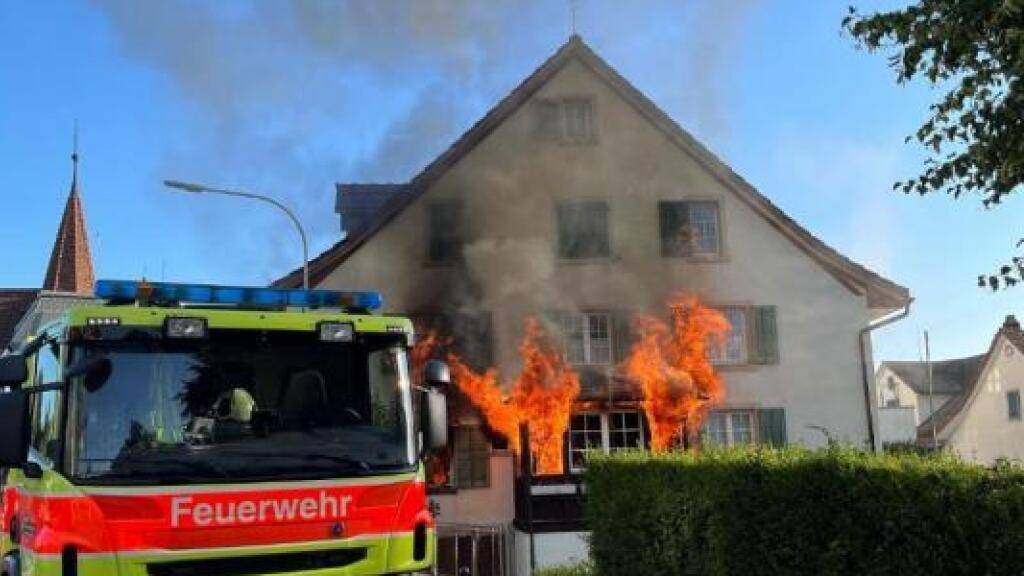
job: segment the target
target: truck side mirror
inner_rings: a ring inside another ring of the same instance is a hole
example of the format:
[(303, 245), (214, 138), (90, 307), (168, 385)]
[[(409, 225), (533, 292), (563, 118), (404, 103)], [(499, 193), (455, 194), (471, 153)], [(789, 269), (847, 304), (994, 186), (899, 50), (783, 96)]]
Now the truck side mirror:
[(449, 384), (451, 379), (450, 374), (450, 370), (448, 366), (445, 362), (438, 360), (429, 360), (424, 367), (424, 384), (429, 387), (445, 387)]
[(437, 390), (425, 389), (421, 401), (421, 421), (423, 440), (423, 449), (427, 452), (442, 450), (448, 446), (448, 427), (447, 404), (445, 395)]
[(0, 356), (0, 386), (8, 386), (14, 388), (20, 387), (27, 380), (28, 374), (28, 369), (27, 362), (24, 356), (16, 353)]
[(5, 393), (0, 393), (0, 436), (3, 440), (0, 444), (0, 468), (19, 467), (25, 464), (28, 458), (30, 428), (29, 423), (29, 394), (21, 389)]

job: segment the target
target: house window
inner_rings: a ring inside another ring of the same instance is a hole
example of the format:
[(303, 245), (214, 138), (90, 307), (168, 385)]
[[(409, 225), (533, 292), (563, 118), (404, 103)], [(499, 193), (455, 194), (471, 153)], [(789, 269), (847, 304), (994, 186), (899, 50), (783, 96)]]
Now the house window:
[(463, 241), (462, 234), (462, 203), (455, 200), (432, 203), (428, 205), (428, 261), (437, 264), (453, 264), (461, 261)]
[(570, 422), (569, 444), (570, 464), (570, 471), (574, 473), (582, 472), (585, 468), (586, 453), (591, 450), (599, 450), (605, 453), (618, 450), (633, 449), (642, 449), (644, 445), (642, 420), (639, 411), (615, 411), (603, 413), (584, 413), (574, 414)]
[(701, 435), (704, 441), (710, 444), (729, 446), (754, 443), (753, 424), (753, 413), (749, 411), (712, 411), (707, 416), (702, 426)]
[(608, 414), (609, 446), (611, 451), (643, 448), (643, 437), (641, 420), (639, 412), (627, 411), (629, 412), (613, 412)]
[(725, 339), (724, 346), (718, 341), (709, 342), (708, 353), (710, 363), (718, 365), (738, 365), (747, 363), (748, 357), (747, 309), (738, 307), (720, 309), (730, 323), (731, 328)]
[(490, 445), (489, 441), (479, 426), (460, 426), (455, 429), (455, 486), (460, 489), (489, 487)]
[(611, 352), (612, 348), (611, 333), (611, 319), (608, 313), (589, 312), (591, 313), (567, 313), (562, 316), (566, 358), (571, 364), (582, 365), (606, 365), (611, 363)]
[(719, 204), (714, 201), (668, 201), (659, 203), (659, 215), (663, 256), (712, 256), (721, 254)]
[(565, 121), (565, 139), (572, 142), (588, 142), (593, 139), (592, 118), (592, 105), (590, 99), (578, 98), (573, 98), (564, 100), (563, 106)]
[(559, 240), (559, 256), (566, 259), (604, 258), (610, 256), (610, 247), (608, 229), (608, 205), (604, 202), (594, 201), (561, 204), (557, 206), (557, 213)]
[(534, 133), (537, 138), (545, 140), (574, 143), (588, 143), (594, 140), (592, 99), (575, 97), (556, 100), (547, 99), (536, 101), (534, 105)]
[(1009, 420), (1022, 420), (1021, 401), (1020, 390), (1007, 391), (1008, 414)]

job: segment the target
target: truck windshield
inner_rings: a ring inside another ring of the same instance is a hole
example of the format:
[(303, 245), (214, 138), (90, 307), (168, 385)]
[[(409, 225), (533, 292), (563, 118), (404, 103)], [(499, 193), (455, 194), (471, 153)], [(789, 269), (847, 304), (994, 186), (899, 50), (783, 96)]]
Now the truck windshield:
[(87, 343), (77, 348), (76, 357), (98, 359), (89, 375), (74, 379), (71, 399), (66, 461), (73, 479), (86, 484), (166, 484), (324, 478), (371, 474), (409, 469), (415, 463), (410, 416), (411, 405), (405, 349), (393, 336), (365, 337), (352, 344), (321, 343), (312, 334), (213, 331), (209, 339), (190, 341), (149, 340)]

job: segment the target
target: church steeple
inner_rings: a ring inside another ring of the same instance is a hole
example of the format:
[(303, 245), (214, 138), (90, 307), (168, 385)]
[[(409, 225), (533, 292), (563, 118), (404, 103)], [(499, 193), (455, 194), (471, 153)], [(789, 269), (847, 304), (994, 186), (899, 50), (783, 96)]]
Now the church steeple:
[(94, 281), (94, 274), (88, 239), (84, 213), (78, 188), (78, 163), (77, 128), (76, 126), (72, 157), (73, 171), (70, 191), (51, 254), (43, 286), (43, 290), (73, 293), (87, 295), (92, 293)]

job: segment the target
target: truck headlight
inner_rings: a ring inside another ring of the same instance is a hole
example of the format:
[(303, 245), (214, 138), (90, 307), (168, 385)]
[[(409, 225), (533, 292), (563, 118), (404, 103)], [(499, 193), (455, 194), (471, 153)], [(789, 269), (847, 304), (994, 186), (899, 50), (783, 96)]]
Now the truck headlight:
[(352, 323), (348, 322), (321, 322), (319, 325), (319, 336), (321, 341), (326, 342), (352, 342), (354, 338), (354, 327)]
[(201, 339), (207, 337), (207, 324), (206, 319), (202, 318), (172, 317), (166, 319), (164, 331), (167, 338), (188, 339)]

